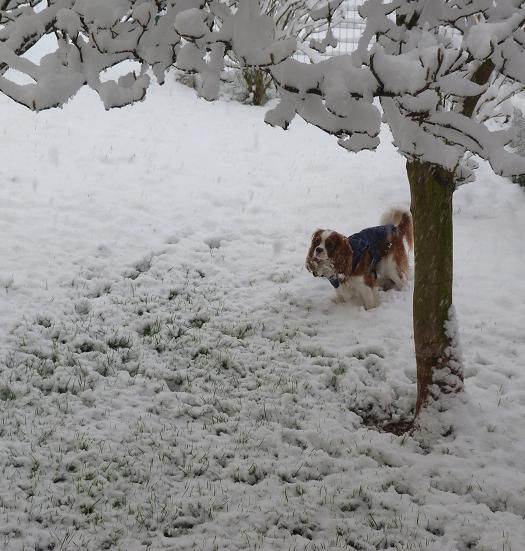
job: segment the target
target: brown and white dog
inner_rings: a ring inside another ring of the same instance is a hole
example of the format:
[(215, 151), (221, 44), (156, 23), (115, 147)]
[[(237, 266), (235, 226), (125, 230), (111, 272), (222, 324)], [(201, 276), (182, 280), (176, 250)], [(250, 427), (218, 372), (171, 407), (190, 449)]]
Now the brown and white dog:
[(332, 230), (318, 229), (313, 233), (311, 243), (306, 260), (306, 267), (314, 276), (327, 277), (335, 289), (337, 302), (345, 302), (350, 299), (355, 299), (367, 309), (379, 306), (379, 289), (388, 290), (392, 288), (401, 289), (406, 282), (409, 265), (408, 253), (413, 247), (413, 226), (410, 211), (393, 207), (383, 214), (380, 226), (366, 228), (360, 232), (348, 237)]

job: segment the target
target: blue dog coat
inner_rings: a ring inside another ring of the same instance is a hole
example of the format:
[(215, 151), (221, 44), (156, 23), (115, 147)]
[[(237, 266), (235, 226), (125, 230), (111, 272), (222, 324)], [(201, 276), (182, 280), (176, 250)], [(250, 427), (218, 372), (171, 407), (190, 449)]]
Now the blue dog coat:
[(390, 224), (367, 228), (357, 233), (352, 235), (348, 238), (353, 251), (352, 266), (352, 272), (356, 269), (366, 249), (372, 258), (371, 271), (375, 273), (375, 268), (377, 264), (381, 259), (385, 252), (385, 242), (389, 245), (388, 236), (394, 231), (395, 226)]

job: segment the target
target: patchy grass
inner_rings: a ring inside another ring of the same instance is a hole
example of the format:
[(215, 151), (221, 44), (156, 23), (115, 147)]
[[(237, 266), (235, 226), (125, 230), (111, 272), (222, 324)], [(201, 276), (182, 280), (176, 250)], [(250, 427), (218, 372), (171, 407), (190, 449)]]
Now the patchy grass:
[[(13, 347), (2, 366), (0, 392), (0, 431), (6, 451), (1, 457), (3, 542), (5, 550), (42, 549), (204, 549), (437, 549), (457, 529), (454, 519), (476, 506), (511, 516), (511, 523), (522, 521), (525, 505), (505, 492), (497, 500), (488, 497), (492, 492), (477, 481), (450, 483), (447, 471), (434, 471), (427, 452), (410, 436), (397, 437), (366, 428), (402, 421), (413, 406), (413, 386), (407, 381), (394, 380), (388, 369), (388, 351), (380, 347), (355, 346), (347, 355), (338, 354), (321, 342), (314, 322), (304, 321), (310, 305), (293, 300), (277, 311), (270, 301), (254, 314), (223, 294), (228, 284), (219, 277), (202, 276), (204, 270), (169, 270), (167, 260), (152, 262), (131, 285), (124, 274), (120, 280), (99, 282), (96, 277), (70, 289), (72, 306), (60, 313), (44, 313), (17, 326), (13, 333)], [(464, 534), (465, 548), (493, 549)], [(446, 491), (455, 498), (451, 510), (439, 496)], [(453, 466), (458, 459), (449, 450), (446, 456)], [(92, 291), (104, 287), (108, 291), (101, 294)]]

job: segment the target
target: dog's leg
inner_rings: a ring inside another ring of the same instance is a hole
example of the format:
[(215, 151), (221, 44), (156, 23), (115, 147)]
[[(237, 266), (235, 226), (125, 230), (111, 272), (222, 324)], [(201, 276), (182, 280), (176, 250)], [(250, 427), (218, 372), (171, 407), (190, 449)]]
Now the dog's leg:
[(339, 287), (335, 289), (336, 293), (336, 297), (335, 302), (338, 303), (344, 303), (349, 301), (352, 297), (354, 293), (352, 288), (351, 281), (347, 279), (346, 281), (343, 281)]
[(398, 265), (395, 258), (391, 255), (390, 255), (383, 259), (382, 259), (378, 266), (378, 276), (380, 280), (380, 283), (384, 290), (388, 290), (393, 287), (397, 290), (401, 290), (405, 284), (407, 278)]
[(394, 282), (394, 288), (398, 291), (402, 290), (405, 284), (405, 279), (403, 275), (396, 270), (393, 270), (390, 275), (389, 279)]
[(370, 273), (366, 276), (356, 276), (351, 278), (356, 295), (358, 295), (362, 304), (365, 308), (367, 310), (377, 307), (379, 304), (379, 297), (377, 290), (374, 286), (374, 278)]

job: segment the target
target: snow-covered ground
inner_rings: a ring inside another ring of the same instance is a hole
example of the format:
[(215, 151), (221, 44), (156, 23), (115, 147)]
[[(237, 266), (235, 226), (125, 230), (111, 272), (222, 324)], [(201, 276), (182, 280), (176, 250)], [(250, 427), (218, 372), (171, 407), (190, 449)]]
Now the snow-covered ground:
[(82, 94), (63, 110), (32, 114), (0, 97), (3, 114), (0, 189), (0, 548), (7, 550), (304, 550), (355, 549), (519, 551), (525, 549), (525, 287), (524, 277), (525, 192), (480, 167), (477, 183), (460, 188), (455, 197), (455, 297), (466, 369), (466, 400), (455, 407), (455, 433), (422, 445), (417, 436), (394, 436), (368, 427), (409, 416), (415, 402), (415, 369), (411, 337), (411, 289), (385, 294), (381, 307), (368, 312), (351, 305), (335, 305), (330, 283), (310, 277), (303, 266), (310, 234), (318, 226), (350, 233), (377, 222), (384, 208), (409, 201), (403, 163), (386, 140), (377, 153), (347, 154), (329, 137), (297, 120), (287, 133), (263, 125), (264, 110), (222, 100), (214, 104), (199, 100), (191, 90), (173, 82), (153, 90), (143, 104), (107, 113), (92, 95)]

